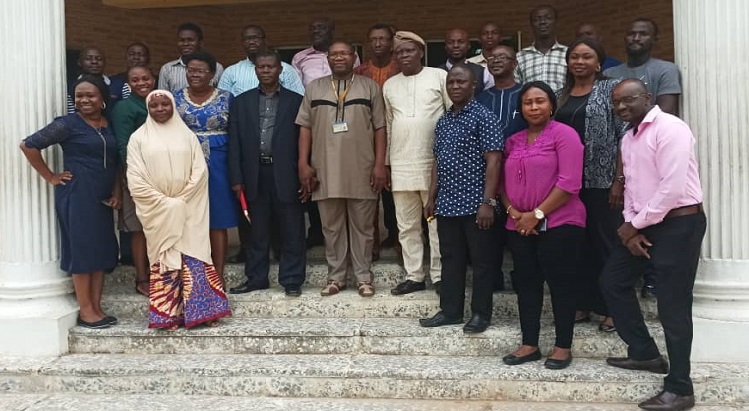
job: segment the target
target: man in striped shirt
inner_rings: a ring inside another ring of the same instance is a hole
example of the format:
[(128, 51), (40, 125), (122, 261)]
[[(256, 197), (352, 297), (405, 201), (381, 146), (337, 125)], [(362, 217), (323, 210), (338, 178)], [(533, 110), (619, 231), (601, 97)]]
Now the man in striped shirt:
[[(183, 23), (178, 28), (178, 41), (177, 45), (181, 55), (178, 59), (169, 62), (163, 65), (159, 74), (158, 88), (172, 92), (188, 87), (186, 76), (187, 69), (183, 59), (187, 55), (201, 50), (203, 43), (203, 31), (199, 26), (193, 23)], [(216, 86), (224, 70), (223, 66), (217, 62), (215, 75), (211, 82), (211, 86)]]
[[(259, 86), (259, 81), (255, 69), (255, 60), (257, 55), (267, 51), (266, 35), (264, 29), (257, 25), (248, 25), (242, 31), (242, 45), (248, 58), (242, 60), (226, 69), (221, 78), (218, 84), (218, 88), (231, 92), (235, 96)], [(298, 74), (292, 66), (281, 61), (282, 69), (280, 76), (280, 85), (285, 88), (295, 92), (304, 96), (304, 87)]]

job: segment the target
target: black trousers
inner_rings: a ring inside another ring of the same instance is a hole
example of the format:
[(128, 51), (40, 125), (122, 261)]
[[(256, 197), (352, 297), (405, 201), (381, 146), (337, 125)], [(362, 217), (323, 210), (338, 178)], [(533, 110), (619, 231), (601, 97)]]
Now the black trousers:
[(504, 274), (502, 270), (504, 259), (505, 249), (507, 245), (507, 234), (508, 232), (505, 226), (506, 225), (507, 215), (505, 212), (498, 212), (496, 218), (496, 222), (492, 229), (494, 230), (495, 242), (494, 250), (497, 254), (497, 264), (493, 279), (493, 290), (504, 290), (505, 287), (504, 282)]
[(308, 215), (310, 226), (308, 230), (307, 237), (317, 239), (322, 242), (324, 239), (322, 231), (322, 225), (319, 211), (318, 206), (316, 201), (307, 201), (303, 206)]
[[(392, 192), (388, 190), (382, 190), (381, 195), (384, 218), (384, 224), (388, 231), (388, 237), (393, 237), (397, 242), (398, 236), (398, 230), (393, 197)], [(375, 241), (379, 241), (379, 239), (375, 239)]]
[(576, 309), (583, 311), (592, 311), (604, 316), (608, 316), (608, 311), (601, 292), (599, 279), (605, 264), (614, 249), (620, 241), (617, 234), (617, 230), (623, 222), (622, 209), (611, 209), (608, 199), (609, 189), (604, 189), (589, 188), (581, 190), (580, 197), (585, 206), (587, 215), (586, 228), (586, 240), (581, 254), (580, 271), (579, 297)]
[(563, 225), (535, 235), (523, 236), (514, 231), (508, 233), (508, 242), (513, 256), (515, 275), (514, 285), (517, 293), (523, 345), (538, 346), (540, 324), (544, 295), (544, 281), (549, 285), (554, 316), (556, 337), (555, 346), (562, 348), (571, 348), (573, 337), (578, 288), (578, 273), (579, 255), (584, 241), (585, 229), (577, 226)]
[[(650, 259), (646, 261), (646, 267), (657, 275), (658, 291), (657, 303), (660, 321), (663, 325), (670, 364), (670, 372), (664, 381), (664, 389), (679, 395), (693, 395), (693, 389), (690, 377), (690, 361), (693, 332), (692, 316), (693, 290), (701, 244), (706, 231), (706, 218), (703, 212), (693, 215), (670, 218), (640, 231), (654, 245), (649, 248)], [(618, 245), (606, 265), (601, 278), (602, 291), (618, 333), (624, 342), (628, 344), (628, 356), (636, 360), (647, 360), (657, 358), (660, 353), (644, 322), (634, 287), (638, 279), (631, 269), (631, 263), (634, 258), (623, 245)]]
[(497, 253), (493, 227), (488, 230), (480, 230), (476, 224), (476, 214), (467, 216), (453, 217), (437, 217), (442, 267), (440, 306), (444, 314), (452, 318), (462, 318), (464, 313), (466, 277), (466, 273), (469, 256), (472, 264), (473, 274), (471, 309), (473, 314), (478, 314), (487, 319), (491, 319), (493, 299), (493, 282), (497, 267)]
[(261, 165), (259, 169), (258, 188), (257, 198), (249, 205), (251, 210), (252, 217), (246, 249), (245, 274), (249, 283), (259, 288), (267, 288), (269, 284), (268, 274), (270, 266), (269, 255), (269, 250), (272, 226), (277, 225), (280, 238), (279, 284), (284, 287), (299, 287), (305, 282), (306, 256), (306, 244), (305, 240), (303, 207), (300, 202), (286, 203), (280, 201), (277, 194), (272, 165)]

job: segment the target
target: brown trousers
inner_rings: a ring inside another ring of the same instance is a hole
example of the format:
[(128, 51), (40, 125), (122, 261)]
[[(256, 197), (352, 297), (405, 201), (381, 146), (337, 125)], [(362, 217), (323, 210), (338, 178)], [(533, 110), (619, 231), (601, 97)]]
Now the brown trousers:
[(325, 241), (326, 258), (328, 263), (328, 279), (342, 285), (346, 285), (347, 268), (351, 266), (358, 283), (373, 283), (373, 274), (371, 270), (372, 260), (372, 250), (374, 242), (374, 218), (376, 210), (377, 200), (368, 200), (337, 198), (318, 200), (318, 204)]

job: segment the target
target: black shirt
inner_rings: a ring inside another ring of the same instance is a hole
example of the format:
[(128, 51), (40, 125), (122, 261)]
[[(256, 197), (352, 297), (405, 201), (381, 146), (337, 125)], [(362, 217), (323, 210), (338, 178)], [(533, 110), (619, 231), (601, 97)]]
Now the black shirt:
[(590, 93), (583, 96), (569, 96), (564, 105), (559, 108), (554, 119), (575, 129), (580, 137), (584, 145), (584, 141), (586, 113), (586, 109)]

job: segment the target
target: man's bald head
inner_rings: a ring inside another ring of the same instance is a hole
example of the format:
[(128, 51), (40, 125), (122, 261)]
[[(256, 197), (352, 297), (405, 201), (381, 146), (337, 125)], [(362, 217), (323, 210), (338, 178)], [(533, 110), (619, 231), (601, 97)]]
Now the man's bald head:
[(627, 79), (619, 83), (612, 91), (612, 103), (616, 115), (620, 117), (623, 121), (628, 122), (634, 127), (637, 127), (647, 114), (652, 108), (652, 95), (648, 92), (644, 83), (638, 79)]
[(620, 82), (614, 89), (620, 88), (635, 93), (648, 93), (647, 88), (645, 84), (642, 80), (636, 79), (625, 79)]

